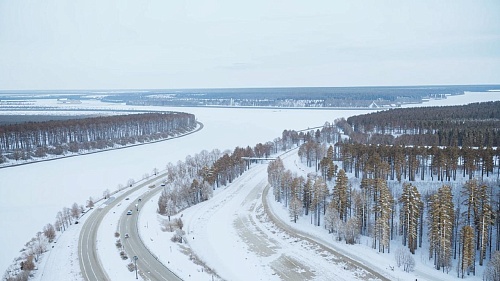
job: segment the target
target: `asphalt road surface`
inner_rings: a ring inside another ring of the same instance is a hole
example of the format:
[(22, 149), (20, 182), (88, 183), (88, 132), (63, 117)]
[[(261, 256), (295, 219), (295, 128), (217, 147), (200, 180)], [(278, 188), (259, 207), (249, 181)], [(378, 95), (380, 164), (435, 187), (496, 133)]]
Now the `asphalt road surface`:
[[(140, 189), (148, 186), (159, 180), (160, 178), (166, 176), (162, 174), (144, 182), (127, 191), (123, 194), (117, 197), (112, 197), (95, 210), (85, 222), (80, 233), (78, 254), (79, 256), (80, 266), (84, 279), (90, 281), (96, 281), (111, 280), (103, 268), (99, 259), (98, 250), (96, 244), (98, 228), (104, 217), (111, 209), (124, 200), (132, 193)], [(142, 270), (143, 261), (138, 260), (138, 267)], [(135, 218), (134, 221), (137, 221), (137, 215), (127, 216), (125, 211), (124, 216)], [(131, 208), (136, 214), (135, 207), (135, 203), (131, 203)], [(153, 280), (181, 280), (179, 279), (150, 279)], [(132, 257), (136, 254), (130, 253), (126, 247), (128, 255)], [(149, 255), (139, 254), (143, 257)], [(158, 191), (161, 190), (157, 188), (154, 190)], [(156, 271), (161, 271), (161, 269), (156, 269)], [(132, 222), (132, 218), (128, 219)], [(136, 227), (134, 231), (138, 231)], [(148, 270), (144, 270), (146, 273)]]
[[(132, 202), (127, 209), (122, 215), (119, 224), (119, 231), (122, 238), (122, 243), (128, 256), (133, 259), (134, 255), (138, 257), (137, 262), (138, 271), (144, 280), (173, 281), (182, 280), (171, 271), (156, 258), (156, 256), (147, 249), (141, 239), (138, 233), (137, 223), (140, 210), (142, 206), (141, 202), (147, 202), (156, 194), (161, 190), (161, 188), (157, 188), (144, 194), (140, 202)], [(127, 210), (132, 210), (132, 215), (127, 215)], [(127, 239), (124, 235), (128, 233), (129, 237)]]
[[(97, 281), (110, 280), (100, 261), (96, 244), (98, 228), (106, 214), (114, 207), (126, 198), (132, 193), (157, 181), (166, 175), (160, 174), (134, 187), (127, 191), (119, 197), (110, 197), (105, 203), (95, 210), (85, 222), (80, 233), (78, 252), (81, 271), (84, 279), (90, 281)], [(120, 223), (130, 222), (130, 224), (123, 225), (124, 229), (131, 229), (129, 232), (133, 237), (125, 242), (127, 253), (131, 258), (135, 255), (140, 257), (137, 261), (137, 265), (144, 279), (155, 280), (181, 280), (171, 272), (162, 264), (158, 262), (153, 254), (148, 251), (137, 235), (137, 217), (136, 210), (134, 214)], [(196, 130), (174, 138), (182, 137), (200, 131), (205, 126), (200, 122), (196, 122), (200, 125)], [(130, 209), (135, 210), (135, 203), (131, 203)], [(149, 192), (147, 196), (153, 196), (155, 192)], [(133, 223), (136, 227), (131, 227)], [(145, 196), (144, 200), (148, 200)], [(159, 192), (160, 189), (155, 189)]]

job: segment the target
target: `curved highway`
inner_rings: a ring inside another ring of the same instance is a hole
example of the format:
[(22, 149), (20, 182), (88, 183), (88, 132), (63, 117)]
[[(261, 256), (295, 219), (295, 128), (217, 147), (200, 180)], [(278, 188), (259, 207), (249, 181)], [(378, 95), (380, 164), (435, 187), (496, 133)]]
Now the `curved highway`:
[[(277, 236), (259, 222), (260, 213), (263, 208), (274, 223), (294, 237), (316, 244), (340, 259), (345, 263), (365, 271), (366, 277), (382, 280), (387, 280), (385, 276), (379, 274), (370, 268), (349, 258), (317, 241), (313, 241), (305, 235), (296, 232), (279, 223), (277, 218), (270, 213), (265, 199), (267, 191), (266, 165), (261, 165), (249, 170), (234, 182), (235, 186), (225, 196), (211, 199), (220, 202), (215, 209), (198, 208), (195, 212), (198, 216), (206, 218), (205, 223), (199, 223), (188, 225), (188, 229), (194, 230), (198, 233), (209, 230), (213, 230), (215, 226), (220, 229), (235, 227), (236, 231), (235, 243), (244, 242), (255, 255), (269, 257), (271, 261), (268, 268), (260, 272), (261, 276), (268, 276), (276, 274), (281, 278), (306, 280), (313, 278), (316, 274), (334, 276), (341, 280), (345, 279), (341, 272), (332, 271), (326, 264), (311, 264), (308, 260), (310, 253), (305, 253), (301, 250), (283, 253), (277, 249), (289, 249), (284, 245), (290, 243), (285, 239)], [(142, 279), (167, 281), (172, 280), (182, 280), (161, 263), (154, 254), (147, 249), (141, 239), (138, 232), (137, 223), (142, 204), (148, 202), (161, 188), (150, 189), (146, 188), (166, 175), (162, 174), (132, 188), (116, 198), (110, 198), (92, 213), (82, 227), (79, 243), (79, 257), (82, 274), (85, 280), (110, 280), (101, 264), (96, 243), (98, 227), (109, 210), (117, 205), (134, 192), (143, 188), (149, 189), (142, 194), (141, 201), (134, 201), (129, 204), (121, 216), (118, 226), (126, 253), (131, 258), (135, 256), (139, 257), (137, 261), (138, 271)], [(220, 246), (228, 242), (226, 237), (221, 241), (203, 241), (203, 248), (210, 246), (212, 252), (211, 257), (221, 259), (231, 256), (231, 251), (225, 253)], [(228, 267), (222, 270), (231, 277), (237, 277), (239, 273)], [(250, 265), (245, 257), (237, 257), (242, 259), (240, 264)], [(195, 251), (201, 249), (192, 243)], [(237, 211), (245, 208), (248, 212)], [(127, 210), (132, 210), (132, 214), (128, 215)], [(222, 217), (218, 214), (231, 214), (230, 216), (224, 215)], [(127, 232), (130, 238), (124, 238)], [(217, 237), (216, 234), (209, 237)], [(233, 232), (228, 229), (228, 233)]]
[[(80, 266), (83, 278), (89, 281), (96, 281), (111, 280), (103, 268), (99, 258), (98, 249), (96, 244), (98, 228), (106, 214), (114, 207), (134, 192), (142, 188), (149, 186), (165, 176), (165, 174), (160, 174), (128, 190), (118, 197), (112, 197), (95, 209), (83, 225), (80, 234), (78, 248), (78, 253)], [(132, 227), (133, 223), (137, 223), (137, 214), (131, 216), (123, 215), (131, 218), (120, 221), (124, 223), (123, 229), (130, 230), (129, 232), (133, 237), (124, 242), (127, 250), (127, 254), (131, 257), (135, 255), (143, 257), (137, 261), (137, 265), (143, 276), (147, 277), (151, 280), (181, 280), (165, 267), (164, 265), (157, 261), (153, 254), (149, 252), (142, 242), (138, 240), (137, 227)], [(204, 127), (203, 123), (197, 121), (199, 127), (195, 130), (174, 138), (178, 138), (200, 131)], [(155, 192), (148, 191), (146, 199), (162, 189), (155, 189)], [(135, 209), (135, 203), (131, 203), (129, 209)]]
[(85, 280), (94, 281), (111, 280), (104, 270), (99, 259), (97, 246), (96, 245), (98, 228), (104, 217), (109, 211), (132, 193), (157, 181), (166, 175), (162, 174), (134, 187), (118, 197), (112, 197), (94, 210), (88, 219), (87, 219), (82, 227), (79, 240), (79, 248), (78, 252), (81, 271)]
[[(144, 194), (140, 201), (134, 202), (129, 205), (126, 211), (123, 212), (119, 224), (119, 232), (125, 249), (128, 256), (131, 257), (137, 256), (137, 266), (141, 276), (142, 277), (147, 280), (170, 281), (175, 281), (182, 280), (157, 259), (155, 255), (148, 250), (142, 241), (139, 235), (137, 225), (139, 215), (138, 211), (140, 211), (142, 206), (141, 202), (147, 202), (156, 194), (161, 190), (161, 188), (157, 188)], [(132, 210), (132, 214), (127, 216), (127, 210)], [(124, 237), (128, 232), (129, 238)]]

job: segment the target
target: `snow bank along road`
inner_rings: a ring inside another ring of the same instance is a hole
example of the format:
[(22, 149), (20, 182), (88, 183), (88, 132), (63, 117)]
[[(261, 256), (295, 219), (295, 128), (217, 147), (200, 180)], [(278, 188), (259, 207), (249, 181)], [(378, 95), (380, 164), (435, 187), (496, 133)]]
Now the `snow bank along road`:
[[(218, 193), (213, 198), (194, 207), (184, 213), (185, 217), (190, 217), (186, 226), (187, 233), (186, 237), (192, 249), (207, 265), (215, 270), (223, 279), (230, 280), (361, 280), (375, 279), (390, 280), (375, 271), (360, 263), (354, 261), (326, 246), (307, 238), (305, 234), (296, 235), (294, 231), (279, 222), (276, 217), (271, 216), (272, 220), (279, 224), (279, 228), (267, 217), (265, 199), (262, 194), (267, 184), (267, 165), (263, 164), (255, 166), (246, 172), (222, 192)], [(296, 156), (295, 152), (283, 157)]]
[[(112, 197), (100, 207), (95, 210), (85, 222), (80, 233), (78, 254), (79, 256), (80, 266), (82, 274), (85, 280), (94, 281), (110, 280), (102, 266), (99, 257), (98, 250), (96, 245), (98, 228), (104, 217), (109, 211), (132, 193), (142, 188), (146, 188), (165, 175), (160, 174), (160, 175), (153, 178), (140, 184), (117, 197)], [(166, 279), (157, 279), (161, 281)]]

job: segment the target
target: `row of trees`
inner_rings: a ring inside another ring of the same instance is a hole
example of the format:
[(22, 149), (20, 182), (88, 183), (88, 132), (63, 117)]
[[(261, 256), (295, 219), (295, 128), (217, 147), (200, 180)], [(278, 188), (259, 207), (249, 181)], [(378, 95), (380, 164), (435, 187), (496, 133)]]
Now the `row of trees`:
[[(169, 217), (183, 209), (210, 198), (212, 194), (212, 190), (230, 183), (248, 169), (253, 162), (261, 161), (257, 158), (268, 158), (271, 154), (290, 149), (305, 141), (310, 141), (315, 143), (325, 141), (330, 142), (339, 139), (338, 128), (327, 122), (321, 129), (296, 131), (292, 130), (284, 130), (281, 138), (277, 138), (272, 141), (257, 144), (253, 147), (248, 146), (245, 148), (237, 147), (232, 151), (221, 152), (216, 149), (209, 152), (205, 150), (193, 156), (187, 156), (184, 162), (179, 161), (176, 166), (170, 163), (167, 166), (167, 178), (164, 183), (165, 187), (158, 201), (158, 212)], [(321, 163), (330, 170), (324, 169), (326, 178), (331, 179), (338, 168), (333, 163), (333, 148), (328, 149), (329, 160)]]
[(158, 213), (167, 216), (169, 220), (174, 215), (184, 209), (209, 199), (216, 188), (229, 184), (249, 168), (251, 164), (261, 160), (257, 158), (268, 158), (272, 154), (280, 151), (284, 151), (293, 147), (304, 140), (332, 140), (337, 134), (336, 128), (328, 123), (320, 130), (315, 131), (301, 131), (285, 130), (283, 133), (283, 138), (276, 138), (273, 142), (259, 143), (253, 147), (248, 146), (245, 148), (236, 147), (232, 152), (228, 150), (224, 152), (215, 149), (210, 152), (205, 150), (193, 156), (187, 156), (184, 162), (180, 161), (175, 165), (169, 163), (166, 168), (167, 174), (167, 178), (163, 183), (164, 188), (158, 200)]
[[(102, 149), (112, 147), (117, 144), (124, 145), (144, 142), (161, 139), (176, 134), (194, 129), (196, 125), (196, 120), (193, 114), (178, 112), (170, 112), (166, 113), (151, 113), (98, 117), (60, 121), (32, 122), (0, 126), (0, 152), (13, 160), (28, 159), (35, 157), (43, 157), (49, 154), (60, 155), (69, 151), (74, 153), (84, 150)], [(3, 156), (0, 161), (4, 161)]]
[(283, 146), (281, 146), (282, 141), (278, 138), (273, 142), (259, 143), (253, 147), (248, 146), (245, 148), (236, 147), (232, 152), (228, 150), (224, 152), (215, 149), (210, 152), (205, 150), (193, 157), (188, 155), (184, 162), (179, 161), (176, 166), (170, 163), (167, 166), (167, 178), (163, 184), (165, 186), (158, 201), (158, 212), (169, 217), (188, 207), (209, 199), (216, 188), (229, 184), (238, 177), (242, 175), (258, 158), (266, 158)]
[[(40, 256), (48, 250), (49, 244), (55, 240), (57, 236), (57, 232), (61, 233), (67, 230), (74, 222), (78, 220), (85, 211), (84, 207), (75, 203), (70, 207), (72, 208), (65, 207), (57, 213), (56, 219), (54, 224), (50, 223), (44, 226), (42, 231), (37, 232), (35, 236), (29, 241), (25, 245), (21, 252), (22, 255), (16, 259), (16, 263), (9, 267), (4, 274), (3, 280), (12, 281), (27, 281), (30, 277), (31, 272), (37, 268), (36, 264), (39, 262)], [(94, 203), (92, 198), (88, 198), (87, 205), (88, 208), (93, 207)]]
[(336, 147), (335, 160), (342, 160), (342, 168), (353, 173), (355, 177), (379, 177), (392, 180), (403, 180), (414, 181), (418, 179), (424, 180), (428, 177), (432, 180), (445, 181), (456, 180), (459, 176), (471, 178), (478, 176), (482, 178), (494, 175), (496, 170), (497, 178), (500, 172), (500, 148), (482, 147), (477, 148), (452, 146), (446, 147), (439, 147), (387, 145), (368, 145), (357, 143), (343, 142)]

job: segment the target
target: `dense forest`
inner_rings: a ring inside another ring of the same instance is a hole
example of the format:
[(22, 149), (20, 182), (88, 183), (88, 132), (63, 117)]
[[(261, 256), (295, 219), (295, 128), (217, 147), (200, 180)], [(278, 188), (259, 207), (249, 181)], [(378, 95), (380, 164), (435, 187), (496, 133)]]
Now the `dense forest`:
[(368, 114), (349, 117), (346, 121), (352, 130), (352, 141), (361, 143), (384, 144), (454, 146), (500, 146), (500, 101), (491, 102), (475, 103), (462, 106), (426, 107), (392, 109)]
[[(290, 171), (279, 158), (268, 165), (268, 179), (273, 188), (275, 199), (288, 208), (292, 222), (307, 217), (311, 224), (324, 227), (338, 240), (351, 244), (359, 243), (362, 236), (371, 240), (371, 246), (380, 252), (394, 252), (397, 266), (406, 271), (412, 271), (415, 265), (414, 254), (424, 250), (436, 269), (464, 278), (468, 275), (475, 275), (478, 267), (483, 267), (483, 280), (498, 280), (500, 269), (500, 190), (498, 186), (500, 175), (500, 156), (498, 144), (500, 101), (452, 107), (397, 109), (352, 117), (347, 120), (336, 120), (331, 138), (324, 137), (321, 130), (311, 131), (299, 137), (297, 133), (290, 134), (299, 146), (298, 153), (301, 161), (317, 172), (303, 175)], [(445, 140), (439, 137), (440, 132), (453, 131), (458, 132)], [(419, 139), (419, 143), (402, 143), (397, 140), (406, 134), (405, 140)], [(399, 244), (394, 250), (390, 247)], [(431, 136), (438, 137), (438, 142)]]
[(96, 150), (108, 148), (118, 145), (124, 146), (129, 144), (140, 143), (162, 139), (184, 132), (192, 130), (196, 127), (196, 120), (193, 114), (178, 112), (168, 112), (166, 113), (153, 113), (122, 115), (65, 120), (57, 120), (41, 122), (30, 122), (0, 126), (0, 163), (4, 162), (6, 157), (13, 160), (27, 160), (35, 157), (40, 158), (49, 155), (62, 155), (68, 152), (75, 153), (83, 151)]
[(171, 90), (155, 90), (138, 93), (131, 95), (127, 93), (107, 96), (102, 100), (109, 102), (123, 102), (134, 105), (179, 106), (210, 106), (279, 107), (333, 107), (366, 108), (374, 103), (378, 106), (396, 106), (408, 103), (420, 103), (425, 100), (435, 98), (441, 99), (451, 95), (459, 95), (467, 91), (485, 91), (496, 88), (492, 85), (470, 86), (442, 86), (400, 87), (312, 87), (290, 88), (252, 88), (230, 89), (193, 89)]

